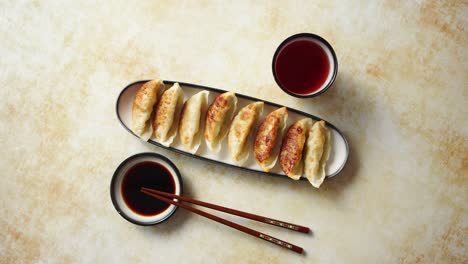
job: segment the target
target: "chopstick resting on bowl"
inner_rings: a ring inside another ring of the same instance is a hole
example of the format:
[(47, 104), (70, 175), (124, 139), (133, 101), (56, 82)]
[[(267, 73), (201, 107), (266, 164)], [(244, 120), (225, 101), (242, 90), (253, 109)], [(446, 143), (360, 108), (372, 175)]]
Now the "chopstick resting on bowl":
[(209, 203), (204, 202), (190, 198), (143, 187), (142, 186), (141, 192), (165, 202), (185, 209), (238, 230), (251, 235), (288, 249), (300, 254), (303, 252), (303, 248), (278, 239), (257, 231), (222, 218), (200, 210), (185, 204), (180, 203), (167, 198), (166, 197), (172, 198), (202, 206), (227, 213), (269, 224), (300, 232), (307, 233), (311, 230), (307, 227), (301, 226), (265, 217), (240, 211), (233, 209)]

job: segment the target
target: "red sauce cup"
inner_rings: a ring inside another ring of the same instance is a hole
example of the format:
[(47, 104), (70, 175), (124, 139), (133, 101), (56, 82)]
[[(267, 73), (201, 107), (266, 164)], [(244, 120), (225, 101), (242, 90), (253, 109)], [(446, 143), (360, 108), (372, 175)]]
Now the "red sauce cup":
[(272, 66), (273, 74), (276, 82), (283, 91), (293, 96), (302, 98), (318, 96), (326, 91), (333, 83), (337, 75), (338, 69), (338, 63), (335, 52), (330, 44), (324, 39), (317, 35), (309, 33), (301, 33), (289, 37), (280, 44), (273, 57)]

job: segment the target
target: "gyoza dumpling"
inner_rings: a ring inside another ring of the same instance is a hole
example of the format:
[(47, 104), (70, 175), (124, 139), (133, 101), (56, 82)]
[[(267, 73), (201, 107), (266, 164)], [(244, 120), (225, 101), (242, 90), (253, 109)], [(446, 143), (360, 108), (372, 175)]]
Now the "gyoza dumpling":
[(256, 136), (254, 146), (254, 150), (255, 158), (258, 164), (267, 172), (272, 168), (273, 168), (277, 160), (281, 145), (282, 140), (282, 136), (285, 128), (288, 116), (288, 112), (286, 106), (276, 110), (267, 115), (259, 127)]
[(161, 80), (157, 79), (158, 80), (152, 80), (145, 83), (141, 86), (135, 96), (133, 101), (132, 112), (132, 131), (139, 137), (148, 139), (151, 135), (151, 129), (150, 120), (153, 109), (158, 97), (164, 88), (164, 84)]
[(303, 169), (303, 161), (302, 157), (303, 151), (305, 144), (307, 135), (309, 131), (312, 121), (310, 118), (305, 118), (298, 121), (291, 125), (287, 131), (286, 136), (284, 137), (279, 157), (279, 162), (282, 169), (287, 176), (297, 181), (302, 175)]
[(179, 118), (180, 114), (183, 104), (183, 93), (178, 83), (175, 83), (172, 87), (165, 91), (162, 96), (157, 105), (156, 112), (153, 123), (154, 134), (158, 142), (165, 146), (170, 146), (174, 139), (177, 133), (178, 123)]
[(216, 97), (208, 109), (206, 116), (205, 130), (204, 134), (207, 145), (210, 150), (216, 153), (220, 151), (221, 143), (228, 131), (230, 123), (234, 115), (236, 109), (237, 103), (237, 99), (234, 92), (226, 92)]
[(203, 128), (204, 114), (205, 114), (208, 102), (208, 98), (209, 92), (205, 90), (197, 93), (187, 100), (184, 105), (182, 111), (179, 124), (179, 135), (181, 142), (190, 153), (194, 154), (198, 150), (201, 140), (203, 132)]
[(319, 188), (323, 181), (325, 177), (325, 166), (327, 161), (328, 161), (330, 149), (330, 132), (323, 120), (314, 124), (311, 129), (308, 136), (305, 156), (304, 167), (304, 173), (306, 177), (309, 181), (314, 187)]
[(247, 142), (252, 138), (252, 133), (257, 122), (263, 110), (264, 102), (254, 102), (242, 108), (234, 118), (229, 131), (228, 139), (228, 143), (229, 149), (231, 156), (235, 162), (239, 165), (241, 165), (248, 159), (251, 145)]

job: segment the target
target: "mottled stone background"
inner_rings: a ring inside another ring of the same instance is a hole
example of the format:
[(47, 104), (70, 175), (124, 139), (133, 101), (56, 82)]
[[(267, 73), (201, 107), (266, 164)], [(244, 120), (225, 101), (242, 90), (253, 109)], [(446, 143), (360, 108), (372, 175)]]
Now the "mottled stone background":
[[(216, 1), (108, 1), (98, 4), (93, 1), (0, 1), (0, 8), (0, 155), (0, 263), (68, 263), (73, 262), (106, 263), (126, 262), (181, 263), (468, 263), (468, 53), (467, 49), (468, 1), (233, 1), (233, 5)], [(342, 129), (350, 142), (351, 152), (345, 171), (316, 190), (307, 183), (249, 173), (189, 158), (142, 143), (125, 131), (117, 121), (114, 108), (117, 95), (125, 85), (135, 80), (155, 77), (196, 83), (235, 91), (297, 108), (327, 119)], [(145, 150), (165, 154), (178, 165), (184, 177), (185, 195), (310, 226), (315, 232), (311, 237), (248, 221), (239, 222), (304, 247), (307, 254), (298, 255), (181, 210), (165, 224), (147, 228), (132, 225), (118, 216), (110, 201), (109, 184), (114, 169), (126, 157)], [(277, 88), (271, 73), (271, 59), (277, 45), (288, 36), (300, 32), (313, 32), (323, 36), (334, 46), (339, 62), (339, 76), (333, 88), (318, 98), (302, 100), (290, 97)]]

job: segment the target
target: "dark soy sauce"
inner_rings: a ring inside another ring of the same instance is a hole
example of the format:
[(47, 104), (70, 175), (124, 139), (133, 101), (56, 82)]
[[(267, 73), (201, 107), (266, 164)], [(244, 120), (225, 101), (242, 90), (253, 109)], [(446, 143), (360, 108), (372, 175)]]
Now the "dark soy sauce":
[(175, 183), (172, 175), (164, 166), (158, 163), (149, 161), (145, 161), (135, 165), (128, 170), (124, 176), (121, 188), (122, 193), (125, 203), (131, 210), (140, 215), (147, 216), (154, 216), (166, 210), (170, 205), (155, 198), (141, 192), (141, 187), (151, 188), (170, 193), (175, 193)]
[(277, 78), (283, 87), (285, 89), (296, 94), (310, 94), (316, 91), (326, 82), (330, 69), (330, 62), (325, 50), (320, 45), (313, 41), (305, 39), (300, 39), (296, 40), (293, 40), (282, 48), (278, 54), (274, 65)]

